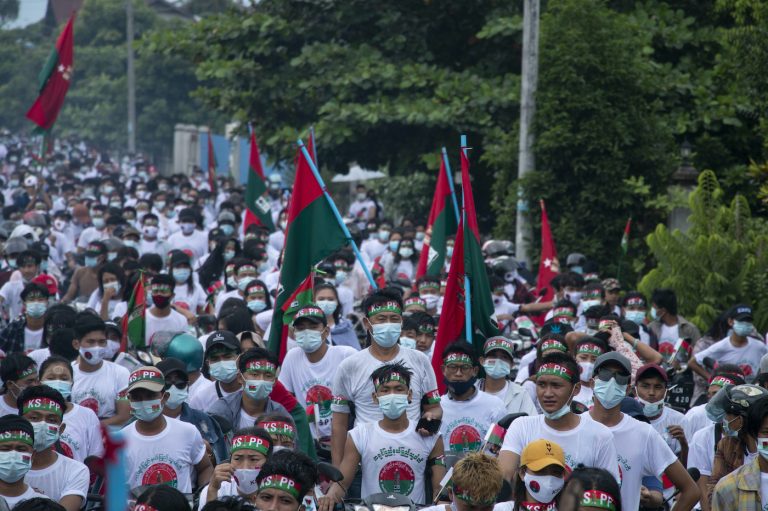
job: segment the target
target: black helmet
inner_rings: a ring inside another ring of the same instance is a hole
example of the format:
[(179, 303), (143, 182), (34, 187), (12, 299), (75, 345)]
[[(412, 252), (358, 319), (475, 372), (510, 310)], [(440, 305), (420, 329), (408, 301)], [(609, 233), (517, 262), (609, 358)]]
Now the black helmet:
[(514, 245), (512, 241), (506, 240), (487, 240), (482, 247), (482, 251), (486, 258), (494, 258), (506, 255), (506, 256), (510, 256), (514, 255)]
[(759, 399), (768, 395), (768, 390), (757, 385), (747, 384), (740, 385), (726, 385), (708, 402), (705, 408), (708, 417), (714, 422), (721, 422), (726, 413), (746, 417), (749, 407)]

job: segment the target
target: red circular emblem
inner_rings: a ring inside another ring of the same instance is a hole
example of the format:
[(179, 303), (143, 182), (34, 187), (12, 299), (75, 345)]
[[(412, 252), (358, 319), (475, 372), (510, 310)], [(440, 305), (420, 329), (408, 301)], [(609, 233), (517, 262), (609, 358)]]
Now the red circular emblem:
[(141, 484), (144, 485), (149, 485), (166, 484), (176, 488), (178, 483), (177, 474), (173, 467), (165, 463), (155, 463), (148, 468), (143, 474)]

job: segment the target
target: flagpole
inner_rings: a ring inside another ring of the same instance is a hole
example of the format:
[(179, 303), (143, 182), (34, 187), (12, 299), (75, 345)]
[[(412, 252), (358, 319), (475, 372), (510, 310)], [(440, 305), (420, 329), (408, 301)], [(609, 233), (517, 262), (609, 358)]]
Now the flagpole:
[[(471, 292), (471, 287), (469, 278), (466, 275), (466, 267), (465, 270), (464, 282), (465, 302), (465, 334), (467, 342), (473, 343), (472, 332)], [(467, 186), (463, 184), (462, 189), (462, 228), (466, 230), (466, 218), (464, 194)], [(461, 151), (464, 152), (465, 158), (467, 155), (466, 148), (467, 142), (466, 135), (461, 135), (460, 139)]]
[(455, 192), (453, 178), (448, 157), (447, 152), (445, 147), (442, 147), (442, 156), (444, 163), (446, 171), (447, 177), (453, 205), (456, 217), (456, 221), (458, 225), (460, 217), (459, 209)]
[(310, 126), (310, 137), (312, 144), (312, 155), (311, 155), (315, 163), (318, 167), (319, 169), (319, 162), (317, 159), (317, 150), (315, 136), (314, 125)]
[(337, 221), (345, 236), (348, 240), (371, 286), (375, 291), (378, 287), (370, 271), (365, 263), (357, 246), (342, 218), (333, 200), (329, 194), (322, 178), (315, 163), (312, 159), (306, 147), (301, 139), (298, 139), (298, 145), (303, 155), (319, 184), (328, 203), (332, 210)]

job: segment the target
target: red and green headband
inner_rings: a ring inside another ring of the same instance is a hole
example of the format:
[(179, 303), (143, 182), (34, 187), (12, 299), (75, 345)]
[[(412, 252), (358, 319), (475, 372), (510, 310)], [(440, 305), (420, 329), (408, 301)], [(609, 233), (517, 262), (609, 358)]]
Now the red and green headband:
[(60, 417), (63, 417), (63, 411), (60, 405), (55, 401), (49, 398), (41, 397), (27, 400), (22, 404), (22, 413), (25, 414), (32, 411), (51, 412), (56, 414)]
[(173, 291), (172, 287), (170, 285), (163, 283), (159, 283), (155, 284), (151, 284), (150, 286), (150, 290), (154, 293), (172, 293)]
[(585, 507), (593, 507), (610, 511), (616, 511), (616, 503), (614, 498), (608, 493), (598, 490), (588, 490), (583, 493), (580, 504)]
[(457, 363), (466, 364), (472, 366), (474, 365), (472, 358), (468, 355), (463, 353), (455, 352), (451, 352), (442, 360), (445, 365), (452, 363)]
[(726, 385), (734, 385), (735, 381), (725, 376), (713, 376), (710, 380), (709, 385), (716, 385), (720, 387), (724, 387)]
[(240, 435), (234, 437), (231, 444), (230, 453), (240, 450), (245, 449), (253, 450), (267, 456), (271, 445), (270, 440), (254, 435)]
[(591, 289), (593, 290), (585, 291), (582, 296), (582, 300), (587, 299), (600, 299), (601, 297), (601, 293), (599, 289)]
[(593, 343), (585, 343), (578, 346), (576, 352), (578, 354), (585, 354), (599, 356), (603, 354), (603, 349), (599, 346)]
[(244, 266), (240, 266), (237, 270), (237, 273), (240, 274), (241, 272), (250, 271), (256, 273), (257, 271), (256, 267), (252, 265), (242, 265)]
[(466, 502), (471, 505), (491, 505), (496, 501), (495, 496), (488, 499), (478, 499), (473, 496), (469, 491), (460, 487), (454, 483), (452, 487), (454, 497)]
[(245, 367), (245, 372), (250, 373), (266, 373), (274, 375), (277, 371), (277, 367), (272, 363), (267, 360), (262, 359), (260, 360), (250, 360), (246, 362)]
[(418, 329), (420, 333), (430, 334), (434, 334), (435, 330), (435, 329), (434, 325), (427, 323), (421, 323)]
[(598, 329), (601, 330), (609, 330), (613, 325), (612, 326), (613, 322), (612, 320), (600, 320), (598, 324)]
[(571, 382), (573, 381), (573, 373), (569, 369), (562, 365), (555, 363), (549, 362), (551, 363), (542, 364), (537, 372), (537, 376), (548, 375), (556, 376)]
[(380, 386), (393, 381), (399, 382), (408, 387), (408, 384), (404, 377), (399, 373), (394, 371), (392, 371), (373, 381), (375, 389), (379, 390), (378, 389)]
[(147, 381), (165, 386), (165, 379), (163, 373), (158, 370), (154, 369), (140, 369), (135, 371), (130, 375), (129, 380), (129, 386), (134, 383), (138, 381)]
[(571, 317), (575, 317), (575, 314), (572, 308), (568, 307), (558, 307), (554, 309), (553, 313), (553, 317), (560, 317), (564, 316)]
[(419, 292), (423, 291), (424, 290), (430, 290), (439, 291), (440, 287), (439, 283), (430, 281), (426, 281), (418, 284), (418, 288)]
[(566, 353), (568, 348), (561, 342), (557, 340), (553, 339), (548, 339), (543, 341), (542, 340), (541, 349), (542, 353), (551, 349), (554, 349)]
[(37, 368), (36, 364), (31, 364), (31, 365), (22, 371), (19, 372), (18, 380), (19, 378), (19, 380), (24, 378), (33, 374), (37, 374)]
[(422, 306), (422, 307), (426, 308), (426, 301), (422, 299), (423, 298), (417, 296), (413, 296), (405, 300), (404, 304), (406, 307), (416, 305)]
[(259, 483), (259, 492), (260, 492), (266, 489), (275, 489), (283, 491), (291, 495), (297, 500), (299, 500), (301, 493), (301, 488), (295, 480), (285, 475), (272, 474), (262, 479)]
[(387, 301), (373, 304), (369, 307), (366, 314), (369, 318), (377, 314), (389, 312), (389, 313), (402, 314), (401, 306), (395, 301)]
[(262, 428), (269, 432), (270, 435), (279, 436), (283, 436), (288, 438), (292, 440), (295, 436), (295, 429), (290, 423), (282, 421), (271, 421), (267, 422), (261, 422), (256, 425)]
[(0, 443), (11, 442), (21, 442), (31, 446), (33, 445), (33, 439), (31, 435), (27, 432), (22, 430), (12, 430), (14, 429), (0, 432)]
[(645, 307), (646, 305), (645, 299), (641, 297), (630, 297), (625, 300), (625, 306), (641, 306)]
[(266, 294), (266, 288), (260, 284), (256, 283), (249, 285), (248, 290), (248, 294), (251, 295), (259, 293), (263, 293)]

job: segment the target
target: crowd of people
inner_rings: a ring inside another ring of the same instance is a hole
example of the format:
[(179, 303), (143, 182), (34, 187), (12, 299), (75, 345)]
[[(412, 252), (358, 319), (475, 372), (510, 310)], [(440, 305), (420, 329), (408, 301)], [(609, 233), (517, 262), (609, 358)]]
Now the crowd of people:
[[(430, 236), (424, 219), (385, 217), (385, 206), (362, 184), (355, 189), (345, 219), (362, 255), (359, 261), (348, 246), (316, 264), (313, 301), (301, 306), (289, 321), (287, 353), (282, 361), (267, 347), (286, 231), (290, 187), (277, 175), (269, 176), (267, 194), (276, 230), (245, 222), (244, 187), (220, 175), (212, 185), (199, 167), (187, 175), (162, 175), (140, 158), (116, 160), (78, 144), (61, 141), (46, 159), (36, 158), (25, 141), (6, 136), (0, 144), (1, 263), (0, 268), (0, 502), (15, 510), (96, 509), (107, 500), (105, 462), (113, 448), (104, 432), (121, 429), (127, 482), (136, 510), (199, 510), (326, 511), (357, 498), (372, 509), (371, 498), (379, 493), (436, 511), (701, 509), (705, 511), (768, 510), (768, 347), (748, 304), (733, 304), (703, 333), (679, 314), (674, 289), (657, 289), (649, 297), (606, 275), (584, 254), (571, 254), (550, 284), (555, 298), (544, 302), (532, 292), (536, 278), (512, 257), (511, 242), (488, 240), (483, 246), (500, 335), (470, 342), (459, 339), (435, 346), (453, 240), (442, 275), (417, 275), (418, 259)], [(124, 320), (140, 279), (146, 289), (144, 349), (124, 349)], [(371, 289), (364, 265), (386, 281), (384, 288)], [(669, 400), (674, 388), (691, 389), (685, 400)]]

